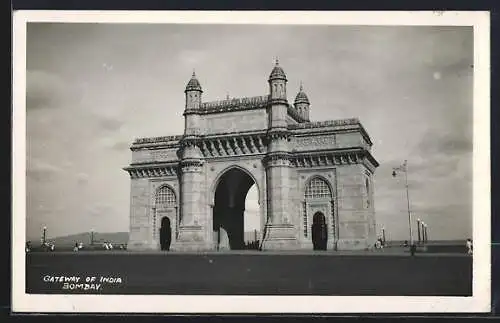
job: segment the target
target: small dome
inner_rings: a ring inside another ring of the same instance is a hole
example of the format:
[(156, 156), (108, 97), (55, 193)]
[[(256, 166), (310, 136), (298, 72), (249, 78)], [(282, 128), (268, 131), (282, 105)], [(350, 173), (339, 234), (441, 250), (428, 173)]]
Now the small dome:
[(278, 79), (285, 79), (286, 81), (286, 76), (283, 70), (279, 65), (278, 59), (277, 61), (276, 59), (276, 63), (269, 77), (269, 80)]
[(303, 103), (310, 104), (309, 100), (307, 96), (303, 90), (302, 84), (301, 83), (300, 89), (295, 99), (294, 104), (298, 104)]
[(192, 90), (202, 91), (201, 85), (200, 84), (196, 77), (195, 73), (193, 71), (192, 77), (189, 81), (186, 87), (185, 91), (194, 91)]

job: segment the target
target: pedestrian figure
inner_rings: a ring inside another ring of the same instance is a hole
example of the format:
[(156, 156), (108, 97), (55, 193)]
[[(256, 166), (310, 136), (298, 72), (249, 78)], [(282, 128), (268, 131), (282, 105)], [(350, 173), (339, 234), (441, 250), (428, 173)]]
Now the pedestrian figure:
[(403, 246), (404, 247), (408, 247), (408, 242), (409, 241), (405, 240)]
[(466, 244), (467, 250), (467, 254), (472, 255), (472, 241), (469, 237), (469, 239), (467, 239)]
[(230, 242), (227, 231), (224, 228), (220, 227), (220, 239), (218, 247), (218, 250), (230, 250)]
[(74, 252), (77, 252), (79, 249), (78, 243), (75, 243), (75, 245), (73, 249)]
[(416, 245), (414, 244), (412, 244), (410, 248), (411, 257), (412, 256), (414, 256), (416, 252)]

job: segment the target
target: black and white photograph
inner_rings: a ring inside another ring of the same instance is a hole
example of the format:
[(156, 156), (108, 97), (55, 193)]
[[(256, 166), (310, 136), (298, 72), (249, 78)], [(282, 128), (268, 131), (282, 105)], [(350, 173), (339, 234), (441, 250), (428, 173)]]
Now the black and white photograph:
[(13, 264), (13, 311), (60, 312), (479, 312), (490, 311), (489, 40), (489, 15), (484, 12), (41, 12), (21, 12), (14, 14), (14, 137)]

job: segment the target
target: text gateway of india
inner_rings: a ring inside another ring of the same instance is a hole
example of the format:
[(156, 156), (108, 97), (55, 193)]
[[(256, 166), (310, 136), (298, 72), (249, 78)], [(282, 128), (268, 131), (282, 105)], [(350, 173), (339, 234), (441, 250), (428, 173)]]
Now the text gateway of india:
[(131, 177), (130, 227), (129, 250), (166, 249), (176, 251), (198, 251), (221, 250), (221, 231), (225, 233), (228, 249), (244, 249), (243, 218), (246, 194), (254, 183), (257, 188), (259, 201), (260, 227), (259, 238), (262, 250), (294, 250), (305, 249), (342, 250), (371, 248), (376, 240), (375, 213), (373, 199), (373, 175), (378, 163), (371, 154), (372, 141), (358, 119), (349, 119), (326, 121), (310, 121), (310, 103), (301, 86), (292, 106), (287, 99), (287, 77), (277, 61), (268, 79), (269, 95), (208, 102), (202, 102), (202, 88), (194, 73), (185, 88), (184, 135), (136, 139), (131, 146), (132, 162), (126, 169)]

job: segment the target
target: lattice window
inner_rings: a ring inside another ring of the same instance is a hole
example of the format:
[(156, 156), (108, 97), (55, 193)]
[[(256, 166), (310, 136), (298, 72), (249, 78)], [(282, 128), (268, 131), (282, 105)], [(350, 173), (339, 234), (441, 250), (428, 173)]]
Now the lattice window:
[(307, 205), (304, 201), (303, 206), (303, 227), (304, 237), (307, 237), (308, 235), (308, 227), (307, 210)]
[(336, 226), (335, 215), (335, 204), (332, 200), (331, 205), (331, 223), (332, 231), (335, 237), (337, 234)]
[(176, 199), (175, 194), (172, 189), (166, 186), (162, 186), (158, 191), (156, 195), (156, 199), (155, 204), (156, 204), (156, 208), (160, 208), (175, 207), (176, 205)]
[(308, 198), (331, 198), (331, 193), (330, 189), (328, 185), (323, 179), (319, 178), (313, 178), (309, 183), (307, 187), (306, 188), (305, 197)]
[(156, 214), (156, 210), (154, 208), (153, 213), (153, 217), (152, 215), (153, 221), (153, 238), (156, 239), (157, 233), (157, 229), (156, 218), (157, 218)]
[(365, 178), (365, 182), (367, 197), (367, 208), (369, 208), (371, 203), (371, 199), (370, 184), (369, 178), (367, 178), (369, 177)]

